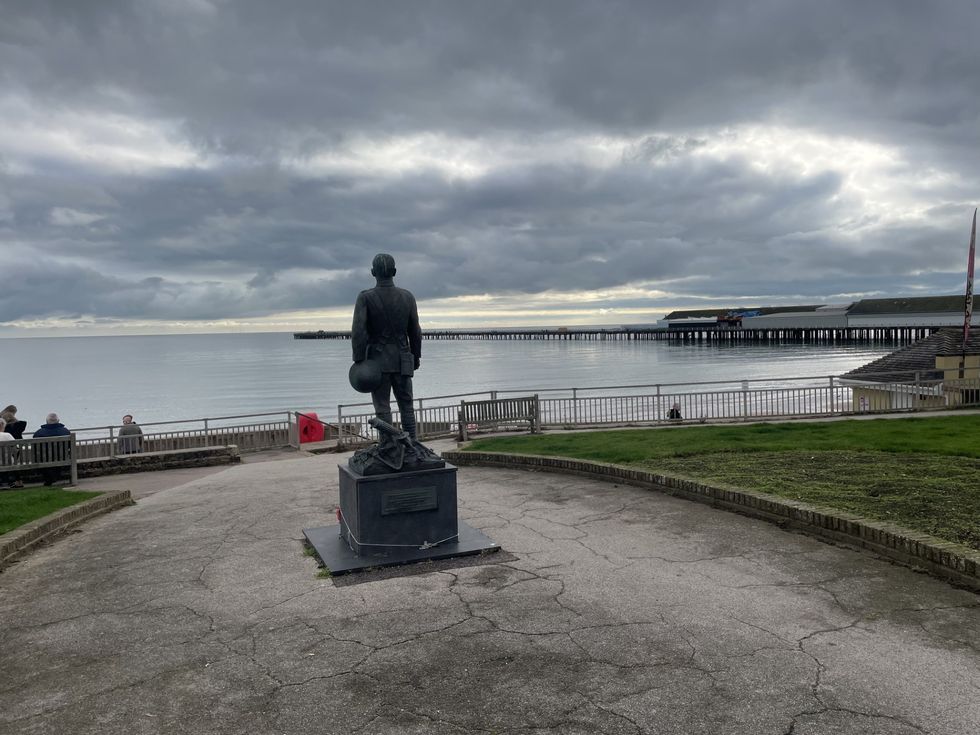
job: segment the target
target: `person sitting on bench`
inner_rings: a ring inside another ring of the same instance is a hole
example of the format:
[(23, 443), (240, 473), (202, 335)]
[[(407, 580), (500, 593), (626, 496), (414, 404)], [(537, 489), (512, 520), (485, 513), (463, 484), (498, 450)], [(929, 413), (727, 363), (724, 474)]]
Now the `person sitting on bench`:
[[(0, 417), (0, 466), (7, 464), (8, 458), (7, 452), (1, 447), (5, 443), (15, 441), (15, 437), (6, 431), (6, 421)], [(13, 474), (8, 472), (0, 472), (0, 488), (8, 487), (15, 488), (23, 487), (22, 481), (18, 480), (12, 480)]]
[[(60, 420), (56, 413), (49, 413), (46, 418), (46, 423), (35, 431), (33, 435), (34, 439), (49, 437), (70, 436), (71, 432)], [(44, 486), (51, 486), (63, 475), (63, 468), (59, 467), (46, 467), (41, 469)], [(35, 451), (39, 448), (35, 446)], [(64, 459), (68, 459), (67, 455)]]

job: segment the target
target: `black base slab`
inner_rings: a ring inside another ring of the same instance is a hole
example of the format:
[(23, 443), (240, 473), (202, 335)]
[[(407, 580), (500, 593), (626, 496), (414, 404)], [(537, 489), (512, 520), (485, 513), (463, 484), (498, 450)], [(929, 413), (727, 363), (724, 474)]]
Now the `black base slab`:
[(458, 538), (454, 541), (441, 544), (427, 549), (411, 548), (390, 549), (376, 554), (356, 554), (340, 536), (340, 525), (307, 529), (302, 530), (304, 535), (325, 567), (335, 576), (371, 569), (478, 554), (482, 552), (497, 552), (500, 546), (484, 534), (458, 519)]

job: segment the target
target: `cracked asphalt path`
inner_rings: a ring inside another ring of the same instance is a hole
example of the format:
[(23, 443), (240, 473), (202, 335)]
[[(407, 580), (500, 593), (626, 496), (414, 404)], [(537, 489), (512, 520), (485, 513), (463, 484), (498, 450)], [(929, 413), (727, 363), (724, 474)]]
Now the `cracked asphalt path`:
[(549, 474), (469, 468), (459, 472), (460, 514), (513, 555), (506, 560), (342, 586), (316, 576), (314, 560), (303, 555), (301, 528), (335, 523), (337, 454), (238, 466), (145, 496), (137, 505), (100, 518), (0, 574), (0, 731), (6, 735), (52, 733), (446, 733), (610, 733), (798, 735), (974, 735), (980, 731), (980, 597), (860, 552), (834, 547), (754, 520), (641, 489)]

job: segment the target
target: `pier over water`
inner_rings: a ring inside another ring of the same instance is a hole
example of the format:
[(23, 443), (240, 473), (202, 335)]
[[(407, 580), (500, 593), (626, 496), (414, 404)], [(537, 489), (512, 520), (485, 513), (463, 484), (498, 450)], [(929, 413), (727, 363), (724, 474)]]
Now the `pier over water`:
[[(936, 326), (849, 327), (819, 328), (713, 328), (709, 326), (691, 326), (679, 328), (627, 327), (559, 328), (423, 330), (423, 338), (431, 340), (561, 340), (588, 341), (665, 341), (677, 343), (715, 343), (738, 344), (765, 343), (818, 343), (823, 344), (846, 343), (909, 343), (926, 337), (943, 327)], [(350, 339), (350, 331), (320, 331), (294, 332), (294, 339)]]

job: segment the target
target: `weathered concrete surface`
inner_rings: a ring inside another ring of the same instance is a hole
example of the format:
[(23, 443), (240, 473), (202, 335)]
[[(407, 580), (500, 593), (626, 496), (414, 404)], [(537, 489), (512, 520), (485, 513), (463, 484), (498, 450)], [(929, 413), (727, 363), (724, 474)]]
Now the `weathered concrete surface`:
[(144, 497), (137, 506), (103, 517), (0, 574), (0, 733), (675, 733), (903, 735), (917, 733), (973, 735), (980, 730), (980, 597), (864, 554), (831, 546), (743, 517), (639, 489), (553, 475), (483, 469), (459, 471), (461, 517), (495, 538), (515, 559), (337, 587), (316, 575), (313, 560), (301, 554), (301, 527), (332, 524), (337, 494), (336, 454), (233, 467)]
[(0, 571), (43, 544), (55, 542), (61, 535), (70, 532), (76, 526), (99, 515), (133, 504), (131, 493), (125, 489), (103, 494), (58, 510), (0, 535)]

